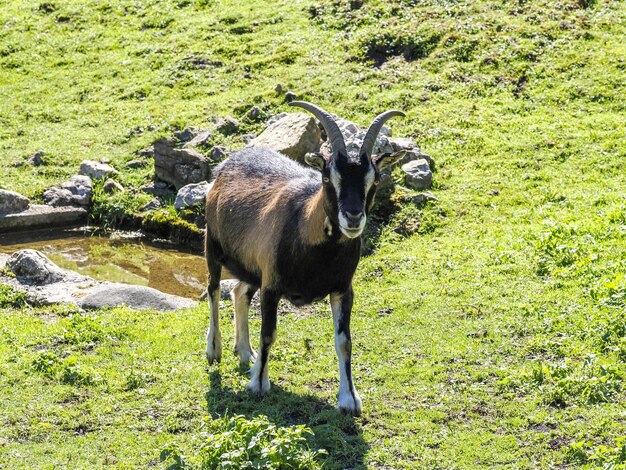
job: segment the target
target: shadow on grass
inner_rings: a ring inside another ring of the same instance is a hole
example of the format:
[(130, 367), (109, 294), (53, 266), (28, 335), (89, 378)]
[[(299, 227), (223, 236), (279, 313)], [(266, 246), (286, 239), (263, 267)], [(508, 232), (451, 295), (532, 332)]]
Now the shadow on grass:
[(353, 417), (343, 415), (329, 403), (311, 395), (301, 395), (292, 393), (273, 383), (269, 394), (264, 397), (258, 397), (245, 390), (234, 390), (223, 385), (219, 371), (209, 371), (210, 388), (205, 395), (209, 414), (214, 417), (241, 415), (250, 418), (260, 415), (265, 415), (278, 426), (305, 424), (316, 434), (311, 439), (312, 448), (324, 448), (329, 453), (324, 463), (326, 468), (347, 468), (363, 467), (363, 458), (369, 448), (363, 438), (360, 426)]

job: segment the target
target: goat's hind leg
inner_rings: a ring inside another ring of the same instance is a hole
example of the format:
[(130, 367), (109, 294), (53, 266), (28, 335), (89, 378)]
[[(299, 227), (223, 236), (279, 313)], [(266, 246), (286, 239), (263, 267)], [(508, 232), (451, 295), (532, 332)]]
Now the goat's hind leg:
[(234, 307), (235, 335), (234, 354), (239, 356), (241, 366), (246, 367), (249, 365), (250, 361), (254, 362), (256, 358), (256, 353), (254, 353), (250, 344), (249, 336), (248, 315), (251, 300), (253, 296), (258, 289), (255, 287), (240, 280), (233, 289), (231, 295)]
[(276, 335), (277, 315), (277, 308), (281, 296), (276, 292), (269, 289), (261, 289), (261, 305), (262, 321), (260, 339), (260, 346), (256, 361), (251, 369), (251, 379), (247, 386), (247, 389), (258, 395), (264, 395), (270, 390), (270, 384), (268, 374), (268, 368), (269, 352), (271, 347), (275, 340)]
[(214, 362), (220, 362), (222, 354), (222, 339), (219, 324), (219, 315), (220, 285), (222, 265), (215, 259), (214, 246), (207, 238), (205, 249), (209, 274), (209, 280), (207, 290), (207, 296), (210, 308), (210, 322), (206, 337), (207, 341), (206, 355), (210, 365)]

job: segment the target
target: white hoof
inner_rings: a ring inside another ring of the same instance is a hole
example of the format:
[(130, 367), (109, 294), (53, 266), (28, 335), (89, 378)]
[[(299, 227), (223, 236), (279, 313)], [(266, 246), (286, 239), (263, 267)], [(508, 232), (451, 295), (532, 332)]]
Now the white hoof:
[(243, 347), (235, 346), (234, 350), (234, 354), (239, 357), (241, 367), (249, 366), (250, 362), (254, 363), (256, 360), (256, 354), (249, 345)]
[(206, 356), (210, 365), (211, 365), (215, 362), (221, 362), (222, 352), (222, 347), (221, 334), (211, 334), (210, 331), (207, 335), (207, 341)]
[(349, 390), (338, 393), (338, 408), (342, 413), (347, 414), (353, 416), (360, 416), (362, 411), (362, 403), (360, 398), (355, 389), (353, 394)]
[(265, 395), (269, 392), (270, 388), (270, 384), (269, 379), (263, 379), (259, 380), (257, 377), (253, 377), (246, 387), (249, 391), (259, 396)]

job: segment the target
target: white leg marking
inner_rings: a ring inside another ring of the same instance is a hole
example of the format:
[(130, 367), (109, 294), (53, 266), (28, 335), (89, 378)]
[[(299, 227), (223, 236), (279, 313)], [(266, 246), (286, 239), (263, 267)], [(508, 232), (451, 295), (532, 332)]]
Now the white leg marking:
[(210, 365), (214, 362), (220, 362), (222, 353), (222, 341), (221, 332), (219, 326), (219, 308), (220, 290), (219, 286), (213, 295), (209, 294), (210, 314), (210, 323), (206, 338), (207, 342), (206, 355)]
[(239, 356), (241, 366), (247, 366), (251, 360), (254, 362), (257, 356), (253, 351), (249, 339), (249, 332), (248, 317), (250, 302), (247, 293), (249, 288), (248, 284), (244, 283), (240, 281), (234, 288), (231, 294), (235, 312), (234, 318), (235, 322), (235, 336), (234, 353)]
[(362, 409), (362, 403), (359, 395), (355, 388), (351, 378), (350, 362), (351, 360), (351, 346), (345, 333), (340, 331), (342, 313), (342, 296), (338, 294), (331, 294), (331, 307), (333, 314), (335, 333), (335, 347), (338, 359), (340, 378), (338, 397), (338, 407), (341, 411), (354, 416), (360, 416)]

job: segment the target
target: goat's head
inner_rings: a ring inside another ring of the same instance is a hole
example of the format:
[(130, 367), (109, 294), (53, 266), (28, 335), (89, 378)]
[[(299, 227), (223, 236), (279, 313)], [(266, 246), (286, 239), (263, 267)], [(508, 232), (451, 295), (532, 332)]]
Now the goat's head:
[(406, 152), (387, 153), (379, 155), (372, 155), (372, 151), (378, 135), (385, 121), (394, 116), (405, 116), (401, 111), (389, 110), (376, 117), (368, 129), (358, 153), (351, 154), (347, 151), (344, 139), (337, 124), (331, 115), (322, 109), (308, 102), (292, 101), (290, 105), (303, 108), (315, 115), (325, 129), (332, 151), (330, 157), (326, 158), (318, 154), (307, 154), (305, 160), (307, 164), (321, 171), (325, 196), (325, 209), (328, 217), (346, 237), (353, 238), (360, 236), (365, 226), (367, 215), (372, 205), (377, 186), (380, 180), (380, 171), (403, 156)]

